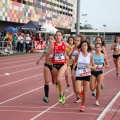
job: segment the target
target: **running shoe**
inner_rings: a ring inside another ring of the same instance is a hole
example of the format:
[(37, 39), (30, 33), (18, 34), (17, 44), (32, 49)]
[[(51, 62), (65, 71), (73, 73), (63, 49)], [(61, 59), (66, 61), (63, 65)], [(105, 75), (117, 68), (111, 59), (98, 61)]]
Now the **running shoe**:
[(96, 92), (92, 92), (92, 96), (96, 97)]
[(101, 89), (104, 89), (104, 83), (101, 84)]
[(98, 101), (97, 102), (96, 100), (95, 105), (99, 106), (100, 105)]
[(69, 91), (69, 87), (68, 86), (65, 90), (67, 93)]
[(84, 112), (84, 106), (81, 106), (80, 108), (80, 112)]
[(116, 76), (119, 77), (119, 73), (117, 73)]
[(43, 100), (44, 102), (48, 103), (49, 101), (47, 97), (44, 97)]
[(78, 97), (74, 103), (80, 103), (81, 101), (80, 97), (79, 99)]
[(65, 104), (65, 94), (61, 95), (63, 94), (59, 95), (59, 102), (63, 104)]
[(65, 94), (62, 95), (63, 99), (62, 104), (65, 104), (66, 100), (65, 99)]
[(58, 92), (59, 88), (58, 85), (56, 85), (56, 89)]

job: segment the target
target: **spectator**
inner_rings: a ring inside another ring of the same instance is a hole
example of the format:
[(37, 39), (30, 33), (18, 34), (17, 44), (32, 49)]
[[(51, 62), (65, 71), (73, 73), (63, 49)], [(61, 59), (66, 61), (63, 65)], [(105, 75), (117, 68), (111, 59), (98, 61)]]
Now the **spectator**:
[(24, 34), (23, 33), (19, 33), (18, 35), (17, 44), (17, 51), (19, 52), (23, 52), (24, 44)]
[(7, 44), (5, 48), (4, 53), (8, 54), (6, 55), (13, 54), (13, 50), (12, 52), (10, 44)]
[(25, 40), (25, 44), (26, 52), (29, 52), (29, 46), (31, 39), (29, 35), (30, 34), (27, 34)]
[(14, 33), (13, 35), (13, 39), (12, 43), (16, 49), (17, 46), (17, 40), (18, 36), (17, 33)]

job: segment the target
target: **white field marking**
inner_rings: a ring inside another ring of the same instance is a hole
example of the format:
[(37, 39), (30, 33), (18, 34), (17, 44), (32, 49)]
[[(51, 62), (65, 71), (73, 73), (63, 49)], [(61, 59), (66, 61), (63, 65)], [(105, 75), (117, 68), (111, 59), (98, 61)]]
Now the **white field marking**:
[[(5, 112), (6, 111), (17, 111), (14, 109), (18, 109), (16, 110), (23, 108), (30, 109), (30, 112), (33, 112), (31, 111), (35, 112), (33, 110), (36, 109), (41, 109), (46, 108), (44, 109), (49, 108), (49, 106), (35, 107), (19, 106), (0, 106), (0, 111), (4, 111), (4, 110), (3, 110), (1, 109), (5, 109)], [(53, 109), (62, 110), (69, 110), (67, 111), (72, 110), (76, 110), (76, 108), (71, 107), (73, 108), (68, 107), (70, 108), (57, 107), (53, 107)], [(106, 108), (97, 108), (91, 107), (87, 107), (86, 110), (97, 111), (102, 111)], [(115, 109), (110, 109), (109, 112), (114, 112), (117, 110)], [(6, 110), (8, 108), (10, 108), (8, 109), (10, 110), (8, 110)], [(37, 112), (41, 112), (43, 111), (39, 111)], [(49, 111), (47, 112), (51, 112), (53, 111)], [(10, 109), (11, 108), (13, 108), (11, 110)], [(22, 111), (23, 111), (23, 110), (22, 109)], [(54, 110), (54, 112), (55, 112), (55, 111)], [(99, 115), (99, 114), (98, 113), (98, 115)]]
[[(35, 63), (34, 61), (33, 63), (23, 64), (13, 66), (1, 68), (0, 69), (12, 68), (15, 67), (23, 66), (32, 64), (36, 64)], [(41, 61), (39, 62), (43, 62), (45, 61)]]
[[(6, 60), (7, 61), (11, 59), (14, 60), (18, 59), (19, 61), (20, 58), (23, 59), (27, 57), (32, 58), (30, 57), (40, 56), (40, 54), (38, 55), (34, 55), (36, 54), (28, 56), (27, 55), (19, 56), (13, 56), (5, 57), (5, 60), (3, 56), (3, 60), (2, 57), (0, 61)], [(14, 57), (14, 58), (13, 59), (13, 57)]]
[(118, 98), (119, 96), (120, 98), (120, 90), (112, 100), (103, 111), (97, 119), (98, 120), (102, 120), (106, 114), (115, 102)]
[(9, 62), (1, 63), (0, 65), (4, 64), (17, 63), (25, 61), (34, 61), (39, 58), (32, 58), (32, 59), (20, 60), (20, 59), (16, 61)]
[[(40, 86), (42, 87), (39, 87), (30, 91), (27, 92), (15, 97), (2, 102), (0, 102), (0, 106), (1, 105), (8, 102), (23, 96), (35, 91), (36, 91), (44, 87), (45, 86)], [(57, 105), (59, 103), (57, 103), (55, 104), (41, 113), (36, 116), (40, 115), (39, 116), (43, 114), (49, 110), (50, 109)], [(73, 93), (67, 97), (68, 99), (68, 97), (73, 95), (75, 93)], [(36, 117), (35, 115), (34, 119)], [(111, 71), (111, 70), (110, 69), (110, 71)], [(50, 82), (50, 84), (51, 84), (51, 83)]]
[[(31, 63), (25, 64), (13, 66), (1, 68), (0, 69), (4, 69), (9, 68), (17, 67), (25, 65), (35, 64), (35, 62)], [(111, 59), (107, 61), (113, 60)], [(43, 62), (45, 61), (41, 61), (39, 62)], [(12, 61), (12, 63), (13, 63), (13, 62)]]
[[(28, 69), (23, 70), (10, 73), (8, 74), (12, 74), (25, 71), (28, 70), (37, 69), (35, 68), (44, 67), (42, 66), (38, 66), (40, 67), (36, 67)], [(109, 60), (107, 61), (109, 61), (113, 60), (111, 59)], [(0, 75), (0, 76), (4, 76), (5, 75)]]
[[(34, 69), (39, 68), (44, 66), (40, 66), (38, 67), (37, 67), (26, 69), (19, 71), (9, 73), (10, 75), (13, 74), (25, 71)], [(6, 76), (4, 75), (0, 75), (0, 77), (2, 76)]]
[(39, 87), (30, 91), (27, 92), (17, 96), (7, 100), (2, 102), (0, 102), (0, 106), (1, 105), (8, 102), (18, 98), (25, 95), (38, 90), (44, 87), (45, 86), (40, 86), (42, 87)]
[[(0, 106), (0, 108), (6, 108), (4, 109), (9, 108), (19, 108), (17, 109), (21, 108), (19, 109), (23, 108), (36, 109), (45, 108), (49, 108), (49, 106), (47, 106), (35, 107), (21, 106)], [(76, 106), (75, 108), (71, 107), (73, 108), (68, 107), (70, 108), (57, 107), (53, 107), (53, 109), (66, 110), (76, 110)], [(105, 109), (103, 108), (97, 108), (91, 107), (87, 107), (86, 110), (91, 110), (95, 111), (93, 110), (103, 111)], [(110, 111), (115, 111), (117, 109), (113, 109)]]
[[(34, 120), (43, 114), (47, 112), (51, 109), (55, 107), (55, 106), (59, 104), (59, 102), (57, 102), (57, 103), (53, 105), (47, 109), (43, 111), (39, 114), (29, 120)], [(74, 93), (70, 94), (70, 95), (66, 97), (66, 99), (72, 96)]]
[[(55, 104), (41, 113), (37, 115), (31, 119), (29, 120), (34, 120), (38, 117), (45, 113), (46, 112), (51, 109), (59, 103), (57, 103)], [(109, 70), (105, 75), (109, 73), (110, 72), (116, 68), (112, 68), (114, 69)], [(71, 94), (71, 96), (72, 96), (72, 95)]]
[(26, 108), (35, 109), (39, 108), (37, 109), (42, 108), (49, 108), (49, 106), (44, 106), (38, 107), (34, 107), (22, 106), (0, 106), (0, 108), (12, 108), (10, 107), (15, 108)]
[(42, 73), (37, 75), (36, 75), (22, 79), (15, 81), (16, 82), (11, 82), (6, 84), (0, 85), (0, 88), (3, 87), (7, 86), (11, 84), (14, 84), (19, 82), (24, 81), (28, 79), (30, 79), (44, 74)]
[[(16, 110), (0, 110), (0, 111), (5, 112), (15, 112), (28, 113), (34, 113), (37, 112), (35, 113), (39, 112), (43, 112), (41, 111), (30, 111)], [(55, 113), (59, 114), (57, 113), (62, 114), (79, 114), (80, 116), (80, 112), (60, 112), (50, 111), (47, 113), (50, 113), (57, 114)], [(90, 114), (98, 116), (99, 114), (88, 113), (83, 113), (85, 114), (87, 114), (92, 115)]]
[[(22, 60), (18, 61), (20, 60), (17, 61), (14, 61), (15, 64), (16, 63), (25, 61), (32, 60), (36, 60), (32, 58), (33, 59)], [(4, 62), (6, 63), (1, 63), (0, 65), (5, 64), (13, 63), (13, 62)], [(111, 53), (109, 54), (107, 54), (107, 56), (111, 55)], [(36, 59), (38, 59), (37, 57)]]

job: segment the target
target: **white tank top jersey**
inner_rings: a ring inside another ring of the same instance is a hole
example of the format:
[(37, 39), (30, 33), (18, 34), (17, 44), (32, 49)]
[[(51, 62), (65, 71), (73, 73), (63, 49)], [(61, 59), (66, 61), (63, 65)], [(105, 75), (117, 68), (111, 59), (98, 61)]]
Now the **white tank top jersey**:
[(86, 67), (86, 65), (90, 65), (90, 59), (91, 53), (87, 53), (89, 54), (85, 57), (81, 54), (83, 53), (81, 51), (78, 58), (78, 63), (76, 73), (76, 77), (82, 77), (91, 75), (91, 69)]

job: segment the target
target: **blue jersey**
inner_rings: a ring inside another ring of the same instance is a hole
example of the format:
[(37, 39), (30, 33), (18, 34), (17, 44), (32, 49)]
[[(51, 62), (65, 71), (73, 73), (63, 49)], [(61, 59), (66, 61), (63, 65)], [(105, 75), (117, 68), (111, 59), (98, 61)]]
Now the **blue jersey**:
[(96, 69), (96, 71), (98, 71), (103, 70), (104, 64), (104, 55), (105, 54), (101, 53), (100, 57), (97, 57), (96, 52), (94, 52), (94, 61)]

